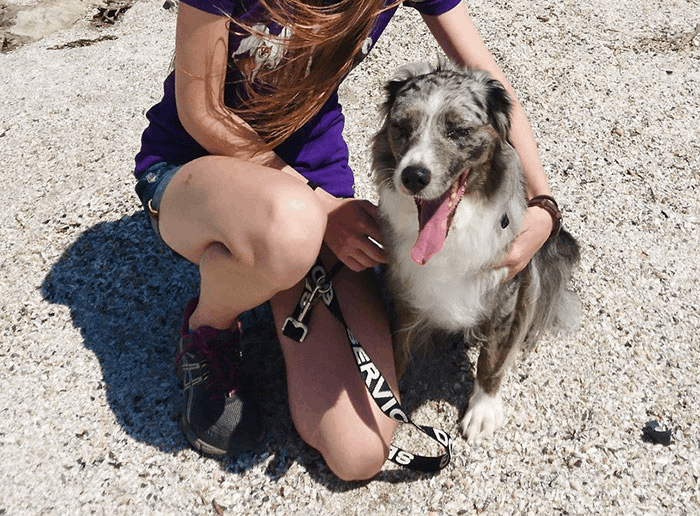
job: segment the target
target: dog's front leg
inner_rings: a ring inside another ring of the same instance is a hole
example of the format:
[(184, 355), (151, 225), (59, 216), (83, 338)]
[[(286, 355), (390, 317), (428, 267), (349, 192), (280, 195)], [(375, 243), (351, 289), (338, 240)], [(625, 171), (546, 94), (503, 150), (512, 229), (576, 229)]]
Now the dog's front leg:
[(498, 345), (508, 336), (500, 335), (501, 341), (489, 320), (481, 326), (481, 334), (483, 339), (477, 365), (477, 375), (473, 390), (468, 403), (468, 409), (460, 423), (461, 434), (470, 443), (475, 443), (481, 439), (489, 437), (504, 421), (503, 407), (499, 391), (504, 372), (504, 364), (499, 364), (502, 348)]
[(467, 411), (460, 424), (461, 432), (468, 442), (473, 443), (488, 437), (503, 424), (505, 418), (500, 393), (500, 386), (510, 364), (521, 347), (531, 323), (534, 303), (528, 291), (529, 275), (525, 274), (525, 280), (518, 292), (513, 315), (509, 322), (495, 328), (489, 319), (481, 327), (483, 341), (477, 365), (477, 375), (474, 390), (470, 398)]

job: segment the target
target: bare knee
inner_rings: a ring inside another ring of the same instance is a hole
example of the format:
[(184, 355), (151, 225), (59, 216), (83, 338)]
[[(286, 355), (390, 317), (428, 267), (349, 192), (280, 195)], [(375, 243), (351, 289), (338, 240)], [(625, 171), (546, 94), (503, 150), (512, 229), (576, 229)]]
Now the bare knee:
[(269, 228), (262, 245), (267, 266), (272, 274), (283, 282), (281, 288), (291, 288), (304, 276), (313, 265), (320, 251), (326, 227), (327, 215), (315, 193), (303, 184), (301, 192), (297, 187), (286, 195), (278, 196), (269, 208)]
[(303, 184), (294, 182), (290, 184), (278, 185), (273, 195), (259, 201), (256, 206), (254, 223), (244, 230), (241, 237), (241, 232), (235, 229), (240, 223), (235, 212), (223, 226), (222, 241), (236, 260), (246, 268), (258, 271), (276, 291), (285, 290), (297, 284), (313, 265), (321, 247), (326, 227), (327, 215), (315, 193)]
[(325, 455), (324, 458), (332, 472), (342, 480), (347, 481), (359, 481), (371, 479), (378, 474), (386, 460), (388, 455), (388, 447), (378, 440), (374, 444), (366, 443), (361, 447), (350, 450), (345, 450)]
[(302, 436), (305, 442), (316, 449), (322, 454), (327, 465), (338, 478), (345, 481), (359, 481), (371, 479), (379, 473), (388, 456), (389, 442), (385, 441), (381, 436), (365, 427), (356, 431), (351, 426), (341, 429), (342, 434), (336, 435), (335, 438), (327, 439), (317, 436)]

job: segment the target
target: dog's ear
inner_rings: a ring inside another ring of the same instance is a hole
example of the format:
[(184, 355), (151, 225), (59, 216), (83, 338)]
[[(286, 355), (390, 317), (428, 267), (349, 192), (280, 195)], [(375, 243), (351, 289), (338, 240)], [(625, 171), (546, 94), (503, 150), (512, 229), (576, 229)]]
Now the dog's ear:
[(398, 93), (409, 81), (415, 77), (429, 73), (435, 70), (433, 66), (426, 62), (413, 62), (405, 65), (397, 69), (392, 76), (387, 82), (384, 87), (387, 96), (382, 108), (382, 113), (385, 117), (389, 112), (395, 100)]
[(499, 134), (502, 140), (510, 142), (511, 114), (512, 102), (510, 97), (501, 83), (494, 79), (489, 79), (486, 83), (486, 97), (489, 120), (493, 127)]

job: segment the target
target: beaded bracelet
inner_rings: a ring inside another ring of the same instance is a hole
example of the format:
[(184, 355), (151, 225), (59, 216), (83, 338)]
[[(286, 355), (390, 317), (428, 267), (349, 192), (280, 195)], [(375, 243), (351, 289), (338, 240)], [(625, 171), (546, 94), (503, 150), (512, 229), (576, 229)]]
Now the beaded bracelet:
[(538, 195), (528, 201), (528, 207), (536, 206), (541, 208), (548, 212), (552, 218), (553, 224), (552, 230), (548, 238), (550, 239), (556, 236), (562, 228), (562, 214), (554, 198), (548, 195)]

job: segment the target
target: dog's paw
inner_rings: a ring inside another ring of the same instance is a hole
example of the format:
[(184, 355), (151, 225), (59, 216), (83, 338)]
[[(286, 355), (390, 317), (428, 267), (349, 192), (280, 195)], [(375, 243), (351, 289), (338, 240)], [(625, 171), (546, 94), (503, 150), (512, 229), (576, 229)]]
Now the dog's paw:
[(460, 424), (461, 432), (463, 436), (470, 444), (474, 444), (492, 435), (494, 431), (502, 425), (504, 421), (504, 415), (502, 403), (499, 394), (491, 395), (483, 391), (477, 384), (469, 401), (468, 409)]

